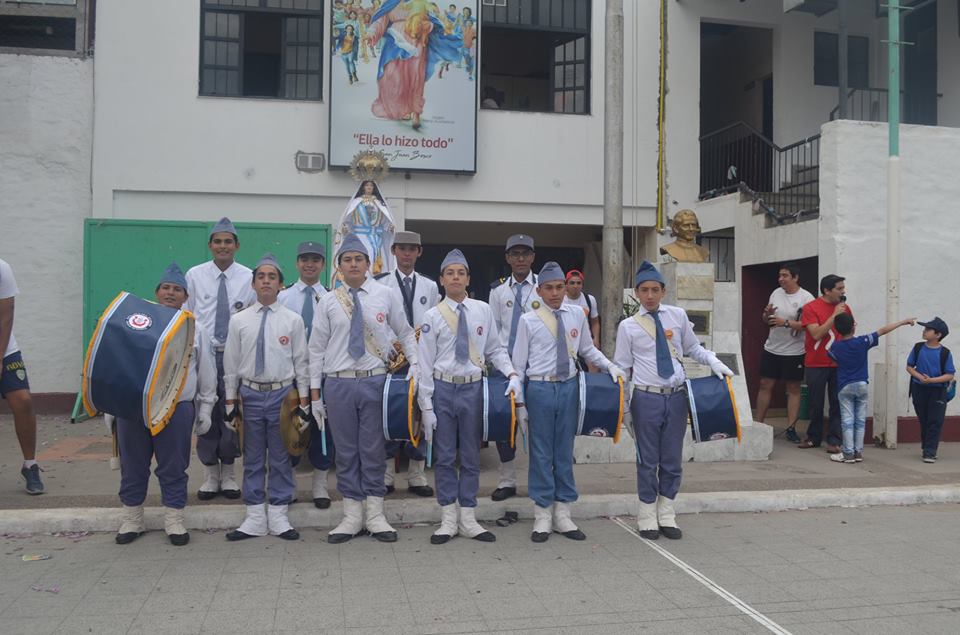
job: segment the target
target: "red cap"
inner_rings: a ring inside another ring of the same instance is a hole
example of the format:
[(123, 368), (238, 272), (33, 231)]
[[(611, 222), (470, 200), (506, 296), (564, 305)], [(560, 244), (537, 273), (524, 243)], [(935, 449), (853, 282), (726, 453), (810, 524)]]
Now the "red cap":
[(570, 278), (574, 275), (579, 276), (581, 280), (585, 280), (584, 274), (580, 270), (572, 269), (566, 273), (566, 281), (569, 282)]

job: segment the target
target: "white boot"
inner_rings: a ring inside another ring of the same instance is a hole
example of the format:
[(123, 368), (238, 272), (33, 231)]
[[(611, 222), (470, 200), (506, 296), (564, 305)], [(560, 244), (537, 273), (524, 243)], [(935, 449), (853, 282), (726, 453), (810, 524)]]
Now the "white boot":
[(227, 539), (231, 541), (243, 540), (247, 538), (263, 536), (267, 535), (269, 529), (266, 512), (264, 503), (255, 505), (247, 505), (245, 519), (238, 529), (227, 534)]
[(312, 498), (314, 503), (317, 508), (324, 509), (329, 508), (330, 504), (330, 498), (327, 485), (327, 470), (314, 470), (312, 481)]
[(484, 529), (477, 521), (475, 517), (475, 507), (461, 507), (459, 514), (459, 533), (473, 539), (483, 542), (494, 542), (496, 539), (494, 534)]
[(288, 518), (288, 505), (274, 505), (270, 504), (267, 509), (268, 530), (271, 535), (278, 536), (287, 540), (298, 540), (299, 534), (290, 524)]
[(395, 485), (395, 460), (389, 457), (386, 461), (384, 479), (384, 483), (387, 489), (387, 493), (391, 493), (394, 489)]
[(531, 539), (534, 542), (544, 542), (548, 539), (552, 529), (553, 505), (546, 507), (541, 507), (535, 504), (534, 511), (534, 524)]
[(425, 473), (425, 460), (410, 460), (407, 473), (407, 478), (408, 486), (413, 487), (420, 487), (427, 486), (428, 482)]
[(229, 499), (235, 499), (240, 497), (240, 487), (235, 479), (234, 474), (235, 463), (229, 464), (221, 464), (220, 471), (220, 490), (224, 496)]
[(183, 546), (189, 542), (189, 534), (184, 524), (184, 509), (178, 509), (165, 507), (164, 528), (170, 542), (175, 546)]
[(458, 508), (457, 503), (452, 503), (441, 507), (441, 524), (431, 537), (431, 544), (443, 544), (447, 542), (458, 534)]
[(573, 540), (585, 540), (586, 536), (571, 519), (570, 503), (558, 502), (554, 506), (554, 514), (553, 516), (554, 530)]
[(667, 498), (663, 496), (659, 496), (657, 502), (657, 520), (659, 527), (659, 531), (666, 537), (672, 539), (681, 539), (682, 533), (677, 524), (674, 504), (674, 500)]
[(387, 521), (384, 515), (384, 501), (382, 497), (369, 496), (364, 500), (365, 527), (376, 539), (385, 542), (396, 542), (397, 538), (397, 533), (394, 529)]
[(215, 497), (220, 492), (220, 463), (212, 466), (203, 465), (204, 471), (205, 479), (198, 492), (198, 498), (201, 500), (209, 500)]
[(498, 482), (497, 489), (508, 488), (516, 488), (517, 484), (517, 472), (515, 460), (507, 462), (500, 462), (498, 469), (499, 480)]
[(642, 537), (655, 540), (659, 535), (657, 513), (657, 502), (645, 503), (640, 500), (637, 517), (637, 523), (639, 532)]
[(328, 533), (328, 543), (335, 544), (346, 542), (358, 534), (363, 530), (363, 501), (343, 498), (343, 517), (339, 525)]
[(134, 540), (145, 532), (144, 515), (144, 509), (142, 505), (138, 506), (128, 506), (124, 505), (121, 517), (121, 525), (115, 538), (116, 544), (128, 544)]

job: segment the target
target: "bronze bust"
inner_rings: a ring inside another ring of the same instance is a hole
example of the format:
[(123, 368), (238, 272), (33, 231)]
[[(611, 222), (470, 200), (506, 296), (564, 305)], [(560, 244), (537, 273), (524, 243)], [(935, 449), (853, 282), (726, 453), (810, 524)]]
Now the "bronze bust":
[(696, 243), (696, 237), (701, 231), (696, 214), (691, 210), (685, 209), (678, 212), (673, 219), (671, 229), (671, 235), (676, 237), (675, 241), (660, 247), (660, 253), (669, 256), (678, 262), (693, 262), (698, 263), (709, 262), (709, 249)]

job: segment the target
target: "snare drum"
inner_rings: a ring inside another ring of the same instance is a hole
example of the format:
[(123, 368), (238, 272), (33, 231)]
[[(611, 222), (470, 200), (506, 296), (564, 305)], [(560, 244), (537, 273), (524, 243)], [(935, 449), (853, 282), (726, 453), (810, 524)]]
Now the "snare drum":
[(579, 405), (577, 435), (605, 438), (612, 438), (615, 443), (619, 442), (624, 410), (624, 390), (623, 379), (614, 384), (607, 373), (581, 373), (579, 375)]
[(698, 442), (712, 441), (732, 438), (741, 439), (741, 429), (731, 381), (728, 376), (721, 380), (713, 375), (706, 377), (686, 380), (692, 425), (693, 441)]
[(120, 418), (143, 421), (153, 436), (159, 433), (172, 415), (187, 378), (194, 341), (195, 320), (191, 313), (147, 301), (123, 291), (110, 304), (101, 316), (89, 343), (82, 373), (82, 400), (87, 414), (92, 417), (98, 412), (110, 413)]
[(405, 374), (388, 374), (383, 389), (383, 400), (382, 417), (384, 436), (387, 441), (410, 441), (416, 448), (419, 444), (421, 435), (419, 411), (415, 396), (416, 392), (415, 380), (405, 380)]
[(509, 442), (511, 447), (515, 447), (516, 427), (516, 413), (515, 400), (512, 394), (508, 396), (505, 395), (509, 381), (505, 376), (497, 375), (483, 378), (483, 434), (482, 441), (487, 442)]

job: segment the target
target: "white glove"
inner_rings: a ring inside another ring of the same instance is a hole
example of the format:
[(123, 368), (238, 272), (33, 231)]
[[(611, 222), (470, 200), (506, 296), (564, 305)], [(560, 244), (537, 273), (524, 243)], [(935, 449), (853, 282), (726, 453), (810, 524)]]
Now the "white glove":
[(512, 392), (515, 398), (515, 401), (519, 403), (523, 403), (523, 387), (519, 375), (516, 374), (510, 377), (508, 387), (503, 396), (507, 396)]
[(733, 371), (717, 359), (715, 359), (709, 364), (710, 368), (714, 375), (721, 379), (723, 379), (726, 375), (731, 377), (734, 375)]
[(423, 410), (421, 413), (421, 422), (424, 434), (424, 437), (427, 443), (432, 443), (435, 430), (437, 426), (437, 418), (435, 412), (432, 410)]
[(419, 370), (417, 364), (410, 364), (408, 370), (407, 374), (405, 378), (408, 381), (413, 380), (419, 383)]
[(614, 383), (617, 383), (619, 379), (623, 379), (626, 384), (626, 376), (623, 370), (614, 364), (610, 364), (607, 371), (611, 378)]
[(194, 431), (197, 436), (201, 436), (207, 433), (210, 429), (212, 425), (212, 413), (213, 403), (204, 402), (200, 402), (197, 411), (197, 416), (194, 427)]
[(310, 405), (311, 413), (320, 425), (321, 420), (325, 420), (327, 416), (325, 405), (322, 399), (312, 400)]
[(116, 420), (114, 415), (108, 413), (104, 413), (104, 423), (106, 427), (108, 436), (112, 436), (113, 432), (113, 426)]
[[(225, 412), (224, 425), (232, 432), (236, 433), (237, 431), (235, 420), (230, 416), (235, 413), (239, 416), (239, 412), (237, 411), (236, 404), (226, 404), (225, 407)], [(234, 420), (228, 420), (228, 418), (232, 419)]]
[(528, 416), (527, 409), (523, 406), (517, 406), (516, 411), (517, 423), (524, 437), (528, 437)]

